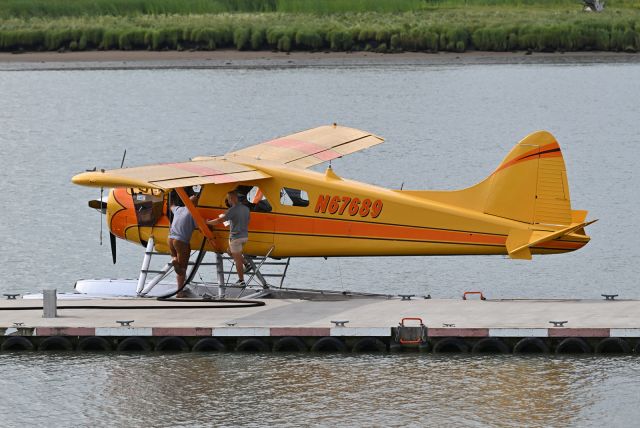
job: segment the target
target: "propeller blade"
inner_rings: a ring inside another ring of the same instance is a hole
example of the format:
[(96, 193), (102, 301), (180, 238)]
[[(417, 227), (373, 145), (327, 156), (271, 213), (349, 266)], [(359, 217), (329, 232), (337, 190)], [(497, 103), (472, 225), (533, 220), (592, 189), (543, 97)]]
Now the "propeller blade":
[(112, 256), (113, 264), (116, 264), (116, 236), (112, 233), (110, 231), (110, 244)]
[(102, 200), (91, 200), (87, 203), (89, 207), (101, 212), (102, 214), (106, 214), (107, 206), (107, 202)]

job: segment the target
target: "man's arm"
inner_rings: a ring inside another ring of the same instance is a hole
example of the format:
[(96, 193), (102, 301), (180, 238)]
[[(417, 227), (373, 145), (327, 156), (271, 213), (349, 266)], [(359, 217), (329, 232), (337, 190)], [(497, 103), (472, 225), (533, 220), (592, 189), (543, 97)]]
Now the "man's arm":
[(206, 223), (209, 225), (216, 225), (221, 223), (225, 221), (226, 220), (226, 216), (225, 214), (221, 214), (218, 218), (209, 220), (208, 219)]

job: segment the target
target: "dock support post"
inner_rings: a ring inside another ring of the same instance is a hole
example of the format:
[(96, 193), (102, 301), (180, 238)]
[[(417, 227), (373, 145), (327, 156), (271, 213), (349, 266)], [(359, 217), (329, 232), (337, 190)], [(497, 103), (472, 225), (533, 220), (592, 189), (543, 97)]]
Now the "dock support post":
[(141, 268), (136, 291), (138, 295), (143, 291), (147, 276), (151, 258), (154, 248), (154, 237), (150, 236), (146, 247), (145, 254)]
[(47, 290), (43, 290), (43, 318), (53, 318), (57, 317), (57, 289), (49, 289)]
[(225, 296), (225, 280), (224, 273), (223, 254), (219, 253), (216, 253), (216, 266), (218, 281), (218, 297), (222, 300)]

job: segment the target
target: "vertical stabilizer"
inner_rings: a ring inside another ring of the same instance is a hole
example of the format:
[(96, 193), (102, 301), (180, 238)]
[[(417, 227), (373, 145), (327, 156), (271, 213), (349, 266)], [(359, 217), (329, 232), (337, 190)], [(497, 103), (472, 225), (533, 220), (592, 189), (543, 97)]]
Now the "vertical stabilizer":
[(587, 212), (571, 210), (569, 190), (565, 166), (561, 150), (553, 135), (545, 131), (538, 131), (527, 136), (516, 145), (492, 174), (480, 183), (465, 189), (453, 191), (403, 191), (415, 196), (530, 224), (568, 225), (584, 221)]
[(553, 135), (545, 131), (538, 131), (526, 137), (515, 146), (489, 178), (489, 186), (484, 212), (490, 214), (532, 224), (546, 224), (569, 225), (572, 221), (571, 205), (566, 170), (561, 150)]

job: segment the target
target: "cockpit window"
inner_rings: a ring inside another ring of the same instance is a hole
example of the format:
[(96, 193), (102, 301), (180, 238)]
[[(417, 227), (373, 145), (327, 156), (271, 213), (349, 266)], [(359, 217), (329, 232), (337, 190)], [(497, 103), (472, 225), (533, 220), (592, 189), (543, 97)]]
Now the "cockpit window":
[(163, 193), (155, 189), (149, 190), (133, 189), (133, 191), (131, 192), (136, 214), (137, 222), (139, 226), (154, 226), (163, 214)]
[(289, 206), (304, 207), (309, 206), (309, 198), (307, 192), (304, 190), (289, 188), (281, 188), (280, 195), (280, 201), (281, 205)]
[(272, 212), (272, 207), (268, 200), (262, 191), (258, 186), (239, 186), (236, 190), (238, 192), (239, 200), (248, 206), (252, 212)]

